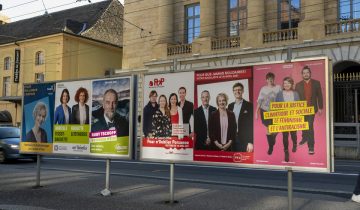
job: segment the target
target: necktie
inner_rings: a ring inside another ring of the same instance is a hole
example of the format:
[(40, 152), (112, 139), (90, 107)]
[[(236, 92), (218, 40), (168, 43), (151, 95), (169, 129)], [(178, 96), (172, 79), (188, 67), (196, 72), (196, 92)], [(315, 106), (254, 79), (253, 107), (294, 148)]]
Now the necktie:
[(115, 124), (113, 122), (109, 122), (108, 124), (108, 128), (116, 127), (115, 126)]

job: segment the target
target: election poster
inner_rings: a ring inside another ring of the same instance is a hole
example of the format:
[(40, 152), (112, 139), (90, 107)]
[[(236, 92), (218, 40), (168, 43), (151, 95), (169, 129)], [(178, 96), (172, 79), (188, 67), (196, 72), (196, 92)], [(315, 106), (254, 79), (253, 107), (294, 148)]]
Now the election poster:
[(25, 84), (23, 88), (23, 110), (22, 121), (23, 123), (21, 135), (20, 152), (23, 153), (52, 153), (53, 137), (53, 123), (54, 109), (55, 87), (54, 83), (40, 83), (38, 84)]
[(98, 80), (92, 81), (92, 106), (91, 131), (89, 136), (90, 150), (91, 154), (101, 155), (129, 156), (130, 140), (129, 136), (130, 130), (129, 122), (131, 118), (130, 114), (131, 88), (131, 77), (124, 77), (122, 78), (118, 78)]
[(241, 67), (243, 68), (224, 69), (208, 70), (195, 72), (195, 100), (194, 123), (195, 142), (194, 153), (194, 161), (225, 163), (235, 163), (252, 164), (255, 149), (253, 143), (253, 105), (252, 88), (253, 84), (251, 67)]
[(89, 144), (90, 119), (91, 113), (90, 114), (91, 106), (91, 80), (84, 80), (82, 81), (60, 82), (56, 84), (56, 89), (54, 119), (54, 140), (53, 149), (54, 153), (69, 154), (83, 154), (87, 155), (90, 151)]
[(141, 159), (151, 159), (169, 161), (193, 161), (193, 152), (194, 136), (193, 132), (194, 128), (193, 120), (194, 98), (194, 72), (184, 72), (181, 73), (146, 75), (144, 79), (143, 94), (144, 103), (142, 118), (142, 129), (143, 137), (141, 143)]
[(254, 164), (260, 164), (264, 166), (271, 166), (307, 168), (317, 168), (321, 170), (325, 170), (330, 167), (329, 154), (329, 150), (330, 146), (328, 110), (327, 101), (329, 97), (327, 86), (327, 59), (318, 59), (316, 60), (306, 60), (287, 63), (279, 63), (259, 65), (254, 66), (254, 85), (254, 92), (253, 97), (255, 114), (254, 125), (256, 132), (254, 132)]

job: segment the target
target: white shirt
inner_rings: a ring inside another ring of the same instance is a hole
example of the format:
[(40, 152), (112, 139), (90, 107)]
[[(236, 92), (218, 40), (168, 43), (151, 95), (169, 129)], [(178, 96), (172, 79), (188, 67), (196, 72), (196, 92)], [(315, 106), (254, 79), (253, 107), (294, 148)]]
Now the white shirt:
[(83, 124), (85, 124), (86, 120), (86, 109), (85, 104), (83, 105), (79, 104), (79, 114), (80, 122), (81, 126)]
[[(113, 121), (110, 121), (106, 115), (104, 113), (104, 118), (106, 122), (107, 126), (109, 123), (113, 123)], [(109, 127), (109, 130), (115, 130), (116, 129), (114, 125), (113, 127)]]
[(209, 137), (208, 123), (209, 113), (209, 106), (206, 107), (202, 105), (203, 111), (205, 116), (207, 129), (207, 137)]
[(243, 100), (242, 98), (239, 103), (235, 102), (234, 104), (233, 111), (235, 115), (236, 121), (237, 126), (238, 124), (238, 120), (242, 106)]

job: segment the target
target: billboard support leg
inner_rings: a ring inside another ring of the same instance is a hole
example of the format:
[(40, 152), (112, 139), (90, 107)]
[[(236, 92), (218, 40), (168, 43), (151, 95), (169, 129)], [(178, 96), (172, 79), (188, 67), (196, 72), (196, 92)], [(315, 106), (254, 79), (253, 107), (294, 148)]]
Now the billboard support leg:
[(175, 164), (173, 163), (171, 163), (170, 166), (170, 187), (169, 185), (170, 191), (169, 190), (170, 195), (169, 196), (170, 200), (165, 202), (165, 203), (172, 204), (178, 203), (178, 201), (175, 201), (174, 198), (174, 168)]
[(174, 202), (174, 163), (171, 163), (170, 166), (170, 204), (173, 204)]
[(35, 188), (39, 188), (41, 187), (40, 182), (40, 178), (41, 162), (41, 155), (37, 154), (37, 159), (36, 174), (36, 183), (34, 187)]
[(106, 178), (105, 189), (101, 191), (101, 194), (104, 196), (110, 196), (111, 194), (111, 192), (109, 188), (110, 174), (110, 159), (106, 159)]
[(293, 172), (291, 168), (286, 169), (288, 170), (288, 209), (291, 210), (293, 209), (293, 177), (292, 179), (293, 175)]

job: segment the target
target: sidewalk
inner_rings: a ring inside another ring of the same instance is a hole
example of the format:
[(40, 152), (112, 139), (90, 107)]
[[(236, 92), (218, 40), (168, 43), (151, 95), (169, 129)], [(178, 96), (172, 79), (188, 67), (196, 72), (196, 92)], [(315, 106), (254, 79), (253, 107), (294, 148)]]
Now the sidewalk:
[[(199, 210), (204, 209), (208, 210), (213, 209), (250, 209), (273, 210), (287, 209), (287, 192), (281, 191), (234, 187), (214, 185), (175, 182), (175, 198), (179, 203), (171, 205), (165, 203), (169, 198), (169, 191), (168, 182), (164, 181), (117, 176), (110, 176), (110, 187), (113, 194), (107, 198), (100, 195), (100, 191), (104, 188), (105, 182), (105, 177), (101, 174), (94, 174), (48, 170), (41, 170), (41, 188), (33, 189), (35, 182), (35, 169), (23, 169), (3, 167), (0, 164), (0, 209), (22, 210), (63, 209), (95, 209), (103, 210), (106, 209), (133, 209), (162, 210), (170, 209), (174, 210), (183, 209), (194, 209)], [(347, 198), (316, 194), (294, 193), (294, 209), (339, 210), (351, 210), (360, 209), (360, 204), (352, 202)]]

